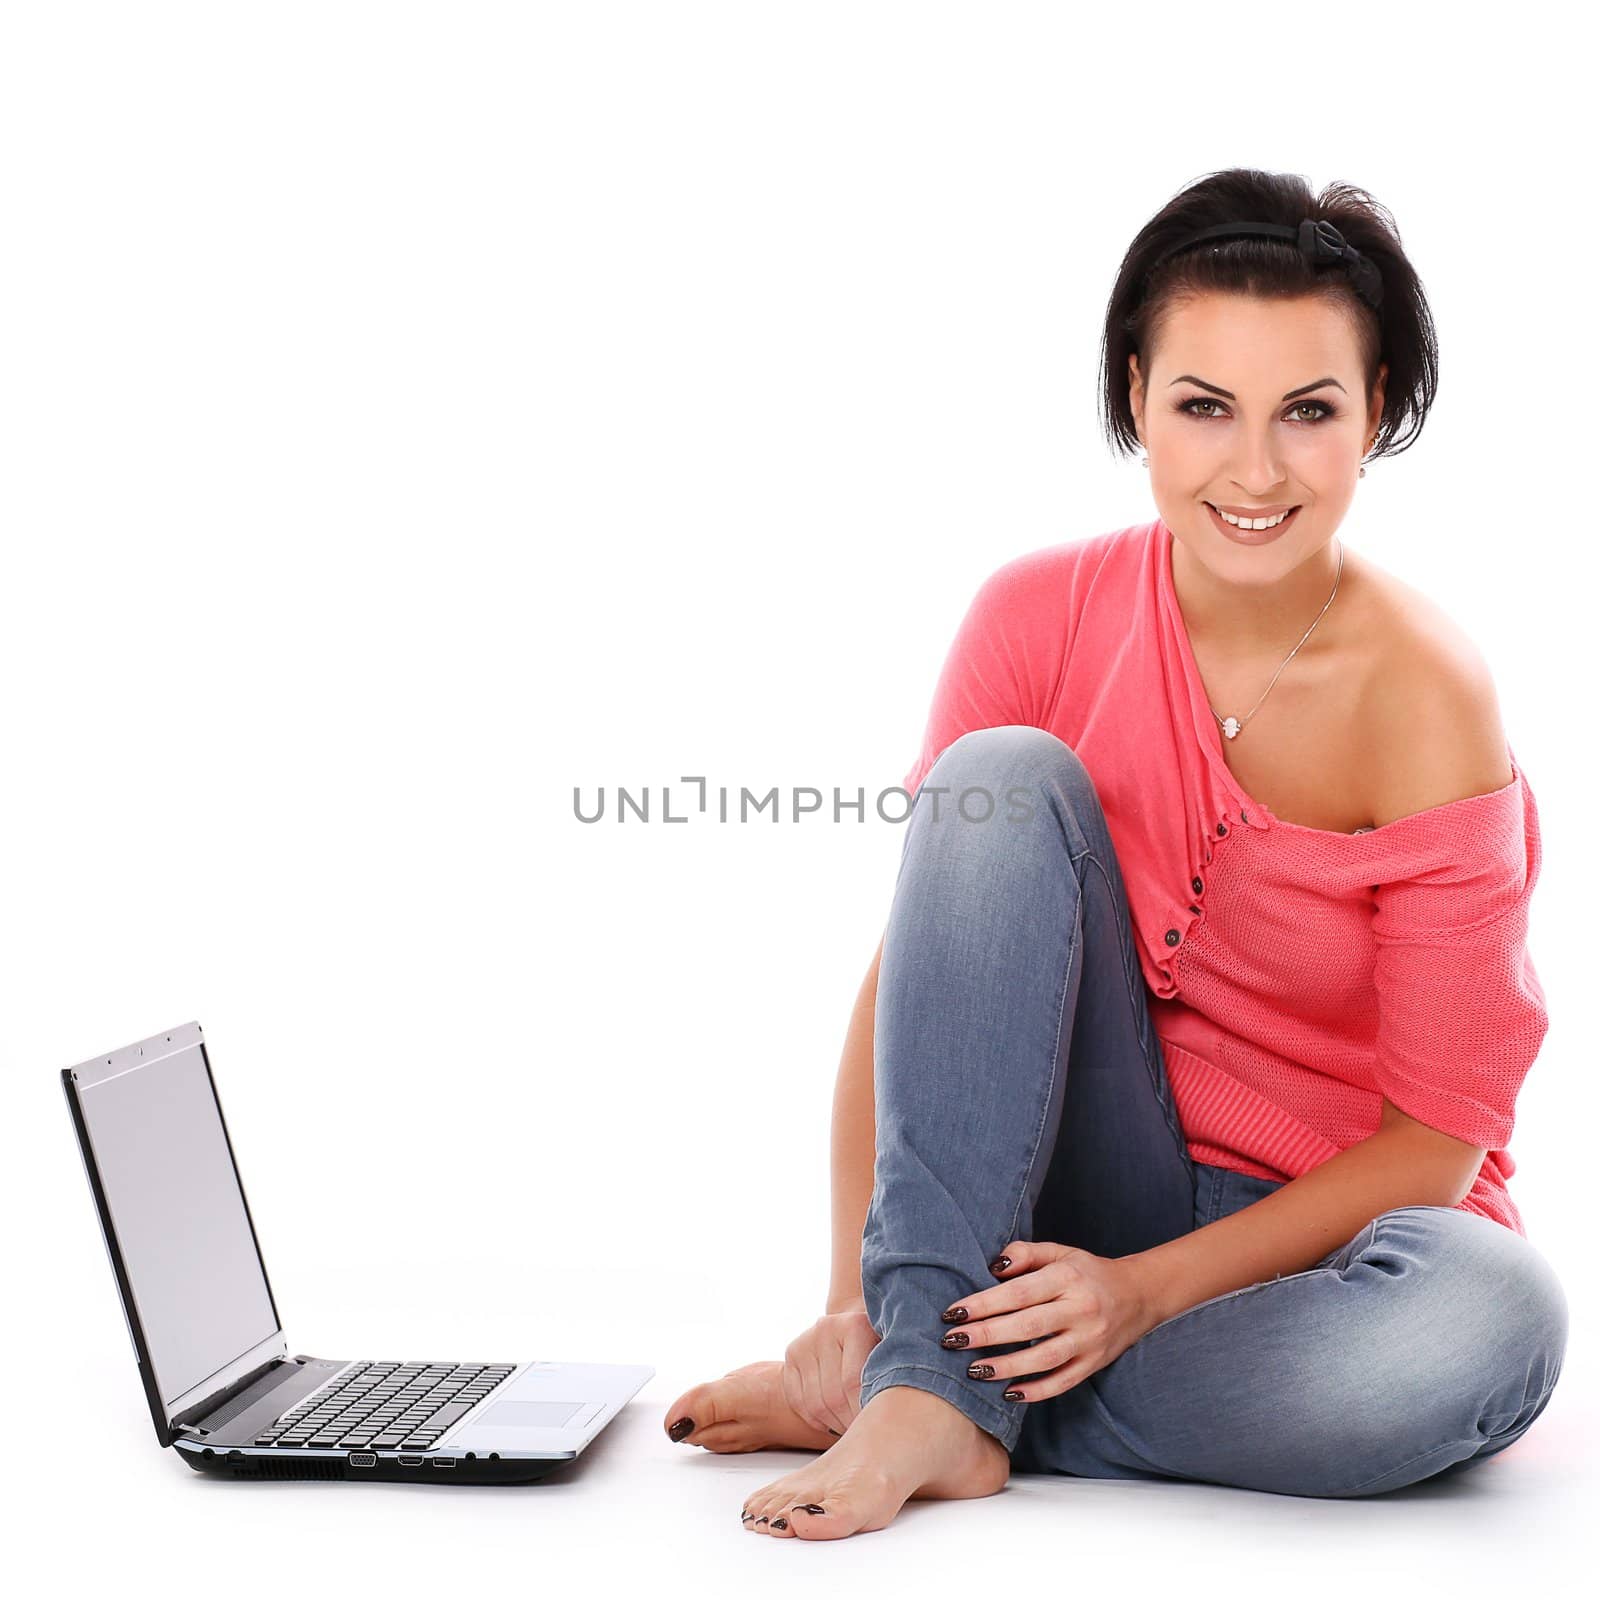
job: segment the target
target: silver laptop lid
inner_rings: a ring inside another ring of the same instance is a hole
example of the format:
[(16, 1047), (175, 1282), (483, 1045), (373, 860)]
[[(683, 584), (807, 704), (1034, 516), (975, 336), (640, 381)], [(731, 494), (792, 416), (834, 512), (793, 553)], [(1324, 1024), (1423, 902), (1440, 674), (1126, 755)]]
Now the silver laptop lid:
[(62, 1071), (62, 1078), (157, 1432), (164, 1446), (173, 1442), (175, 1420), (205, 1409), (208, 1402), (287, 1351), (197, 1021), (190, 1022)]

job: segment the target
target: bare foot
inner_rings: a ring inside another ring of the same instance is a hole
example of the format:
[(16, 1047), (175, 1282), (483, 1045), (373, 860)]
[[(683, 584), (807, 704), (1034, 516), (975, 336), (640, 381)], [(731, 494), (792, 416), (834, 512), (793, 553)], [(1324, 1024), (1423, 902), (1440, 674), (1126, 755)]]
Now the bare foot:
[(765, 1361), (744, 1366), (715, 1381), (694, 1386), (682, 1394), (665, 1412), (664, 1427), (672, 1439), (674, 1425), (690, 1418), (695, 1427), (676, 1441), (697, 1445), (717, 1453), (739, 1453), (771, 1448), (826, 1450), (838, 1435), (813, 1428), (787, 1405), (781, 1384), (782, 1361)]
[(913, 1386), (895, 1385), (872, 1396), (843, 1435), (815, 1461), (764, 1486), (746, 1499), (741, 1519), (747, 1531), (813, 1540), (838, 1539), (888, 1526), (907, 1499), (973, 1498), (998, 1493), (1010, 1475), (1010, 1455), (1003, 1443), (941, 1397)]

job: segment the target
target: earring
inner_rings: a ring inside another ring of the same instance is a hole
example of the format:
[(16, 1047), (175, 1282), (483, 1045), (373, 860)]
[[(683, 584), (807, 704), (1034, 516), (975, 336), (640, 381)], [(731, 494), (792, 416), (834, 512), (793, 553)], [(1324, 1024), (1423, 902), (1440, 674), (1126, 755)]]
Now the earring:
[[(1370, 452), (1377, 440), (1376, 433), (1368, 443), (1366, 452)], [(1364, 478), (1366, 474), (1366, 469), (1364, 465), (1358, 470), (1358, 478)]]
[(1147, 469), (1149, 466), (1149, 458), (1147, 457), (1142, 458), (1141, 465)]

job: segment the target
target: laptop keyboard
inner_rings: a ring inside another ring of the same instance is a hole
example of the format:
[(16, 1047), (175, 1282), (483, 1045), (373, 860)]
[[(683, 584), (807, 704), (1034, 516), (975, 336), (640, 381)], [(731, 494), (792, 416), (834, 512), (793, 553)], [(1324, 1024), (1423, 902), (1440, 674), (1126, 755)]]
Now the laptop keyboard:
[(514, 1364), (492, 1365), (357, 1362), (327, 1386), (289, 1410), (253, 1441), (259, 1446), (369, 1449), (427, 1449), (516, 1369)]

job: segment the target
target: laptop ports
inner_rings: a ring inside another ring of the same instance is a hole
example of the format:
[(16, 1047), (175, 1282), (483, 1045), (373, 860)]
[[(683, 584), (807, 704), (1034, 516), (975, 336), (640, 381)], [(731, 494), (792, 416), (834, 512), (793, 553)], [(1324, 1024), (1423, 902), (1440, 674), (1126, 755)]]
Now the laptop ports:
[(377, 1464), (377, 1457), (375, 1453), (369, 1452), (350, 1452), (346, 1458), (350, 1466), (360, 1468), (375, 1468)]
[(432, 1465), (435, 1469), (452, 1470), (456, 1468), (458, 1464), (456, 1458), (441, 1456), (433, 1458)]
[(402, 1455), (398, 1457), (399, 1466), (411, 1468), (418, 1468), (424, 1466), (424, 1458), (419, 1455)]

